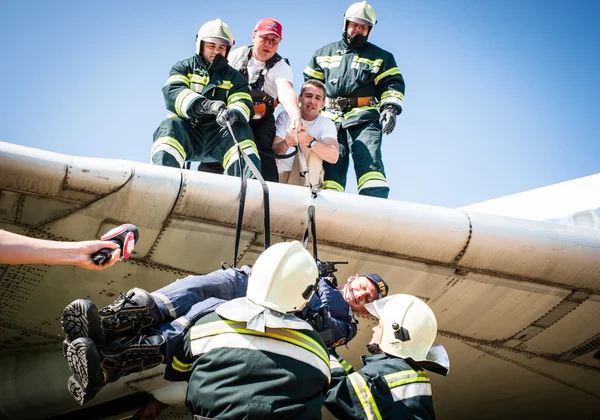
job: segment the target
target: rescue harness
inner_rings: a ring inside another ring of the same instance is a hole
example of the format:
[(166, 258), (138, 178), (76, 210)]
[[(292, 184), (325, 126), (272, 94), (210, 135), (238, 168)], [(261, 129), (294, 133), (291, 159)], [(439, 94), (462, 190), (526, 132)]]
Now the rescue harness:
[(254, 105), (254, 115), (253, 119), (259, 119), (273, 115), (275, 110), (279, 103), (276, 98), (272, 97), (265, 92), (264, 88), (266, 73), (280, 61), (283, 60), (289, 64), (289, 61), (276, 53), (273, 57), (266, 61), (264, 68), (258, 71), (250, 80), (248, 70), (248, 64), (252, 56), (252, 46), (246, 47), (247, 51), (244, 55), (244, 59), (241, 66), (238, 71), (247, 79), (251, 92), (250, 92)]

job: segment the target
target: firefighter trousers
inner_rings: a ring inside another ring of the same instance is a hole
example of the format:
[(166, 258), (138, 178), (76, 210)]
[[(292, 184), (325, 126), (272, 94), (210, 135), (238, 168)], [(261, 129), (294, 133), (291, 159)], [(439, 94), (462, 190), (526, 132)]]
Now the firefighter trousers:
[(340, 153), (338, 161), (334, 164), (323, 162), (325, 173), (324, 189), (330, 189), (343, 192), (346, 185), (350, 154), (351, 153), (357, 180), (358, 193), (362, 195), (384, 198), (388, 198), (389, 190), (381, 154), (382, 130), (381, 124), (374, 120), (345, 128), (341, 127), (340, 123), (336, 123), (338, 130), (338, 140), (340, 147)]
[(166, 286), (151, 293), (152, 296), (163, 316), (166, 321), (156, 329), (165, 339), (165, 348), (164, 355), (169, 362), (176, 349), (191, 326), (199, 319), (215, 310), (221, 304), (226, 301), (245, 296), (250, 268), (244, 265), (241, 269), (235, 269), (219, 270), (205, 275), (193, 276), (178, 280)]
[[(275, 125), (275, 121), (272, 115), (266, 116), (260, 119), (250, 121), (250, 126), (253, 132), (255, 141), (257, 145), (261, 160), (261, 174), (266, 181), (279, 182), (279, 176), (275, 158), (265, 155), (265, 153), (273, 154), (272, 145), (276, 132)], [(223, 166), (218, 162), (203, 161), (199, 166), (198, 171), (221, 174), (223, 173)]]
[[(227, 127), (220, 127), (214, 119), (206, 120), (200, 120), (194, 123), (175, 116), (163, 121), (154, 133), (153, 137), (154, 141), (151, 156), (153, 164), (182, 168), (186, 160), (191, 161), (210, 160), (220, 162), (228, 175), (240, 176), (239, 161), (240, 157), (232, 136)], [(239, 123), (232, 126), (232, 130), (239, 145), (257, 167), (261, 167), (258, 151), (249, 124)], [(244, 171), (248, 177), (253, 177), (251, 170), (244, 164)]]

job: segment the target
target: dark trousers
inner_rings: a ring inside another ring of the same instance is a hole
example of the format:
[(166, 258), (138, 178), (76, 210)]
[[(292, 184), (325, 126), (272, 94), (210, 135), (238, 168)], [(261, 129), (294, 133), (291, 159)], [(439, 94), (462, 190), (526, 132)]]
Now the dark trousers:
[[(186, 160), (192, 161), (203, 160), (218, 162), (225, 170), (228, 175), (240, 176), (238, 162), (239, 158), (236, 146), (228, 129), (219, 126), (215, 120), (202, 120), (195, 123), (176, 117), (164, 119), (153, 135), (154, 140), (151, 157), (153, 164), (183, 168)], [(241, 123), (232, 125), (232, 130), (240, 146), (258, 168), (260, 163), (255, 142), (252, 137), (252, 132), (248, 124)], [(247, 177), (253, 177), (249, 168), (244, 168)]]
[[(266, 155), (265, 153), (272, 154), (272, 144), (276, 132), (274, 115), (255, 120), (250, 120), (250, 126), (253, 132), (256, 145), (257, 145), (261, 160), (261, 171), (262, 175), (266, 181), (279, 182), (279, 176), (276, 162), (274, 158)], [(207, 172), (221, 174), (223, 173), (223, 166), (218, 162), (202, 162), (197, 170)]]
[(340, 147), (340, 153), (338, 161), (334, 164), (323, 162), (325, 171), (324, 189), (331, 189), (343, 192), (345, 188), (350, 155), (351, 153), (357, 180), (358, 194), (383, 198), (388, 198), (389, 192), (381, 152), (382, 133), (381, 124), (375, 120), (344, 128), (338, 123), (338, 140)]

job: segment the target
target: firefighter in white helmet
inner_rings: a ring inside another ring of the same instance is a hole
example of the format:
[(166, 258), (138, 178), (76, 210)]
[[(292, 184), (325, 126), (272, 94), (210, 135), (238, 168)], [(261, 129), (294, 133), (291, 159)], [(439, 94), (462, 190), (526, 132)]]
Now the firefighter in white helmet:
[(427, 304), (418, 298), (410, 295), (399, 294), (390, 296), (367, 305), (368, 311), (379, 319), (379, 323), (374, 327), (372, 340), (367, 347), (371, 355), (362, 357), (364, 367), (358, 371), (345, 376), (342, 368), (335, 371), (344, 376), (332, 377), (332, 386), (327, 395), (325, 405), (336, 417), (347, 419), (435, 419), (430, 380), (425, 370), (444, 375), (449, 373), (449, 362), (447, 353), (442, 345), (432, 346), (437, 334), (437, 322), (434, 314)]
[[(226, 174), (240, 176), (238, 151), (232, 136), (227, 127), (227, 121), (231, 124), (233, 133), (240, 146), (258, 168), (260, 168), (260, 160), (249, 124), (253, 114), (253, 105), (247, 81), (240, 73), (228, 64), (227, 57), (234, 43), (233, 35), (228, 25), (217, 19), (205, 23), (197, 34), (195, 55), (177, 63), (172, 67), (166, 85), (162, 88), (167, 109), (175, 115), (164, 120), (154, 133), (151, 160), (153, 164), (182, 168), (186, 161), (217, 161), (224, 167)], [(247, 176), (252, 176), (250, 170), (246, 167)]]
[(321, 337), (310, 325), (293, 314), (303, 308), (314, 291), (319, 272), (315, 261), (298, 241), (273, 245), (261, 254), (255, 264), (249, 279), (246, 297), (235, 299), (220, 305), (215, 312), (200, 319), (190, 330), (165, 373), (165, 378), (172, 380), (185, 380), (189, 382), (185, 404), (199, 418), (245, 419), (250, 418), (273, 419), (287, 418), (320, 419), (324, 396), (330, 381), (330, 369), (327, 348)]
[(354, 162), (359, 194), (384, 198), (388, 198), (389, 188), (386, 178), (381, 152), (382, 134), (389, 134), (394, 130), (396, 123), (396, 116), (402, 112), (405, 86), (403, 77), (392, 54), (367, 41), (377, 21), (375, 10), (365, 0), (351, 5), (345, 13), (342, 39), (322, 47), (315, 52), (304, 72), (305, 79), (318, 79), (326, 85), (326, 95), (325, 110), (321, 113), (337, 124), (340, 155), (336, 163), (324, 162), (325, 174), (324, 189), (330, 189), (341, 192), (345, 189), (350, 153)]

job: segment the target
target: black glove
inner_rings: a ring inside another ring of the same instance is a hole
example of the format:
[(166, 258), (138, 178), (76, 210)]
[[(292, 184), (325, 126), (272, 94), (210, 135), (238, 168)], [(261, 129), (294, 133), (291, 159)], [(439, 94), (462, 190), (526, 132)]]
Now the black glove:
[(379, 121), (382, 126), (382, 130), (384, 134), (390, 134), (394, 130), (396, 123), (396, 117), (399, 112), (399, 110), (396, 106), (388, 104), (389, 105), (385, 105), (380, 113), (380, 117)]
[(221, 127), (226, 127), (228, 121), (232, 125), (240, 121), (244, 121), (244, 117), (240, 111), (236, 109), (232, 108), (228, 108), (222, 110), (217, 116), (216, 121)]
[(198, 100), (194, 105), (194, 109), (195, 113), (199, 116), (208, 114), (209, 115), (218, 115), (220, 111), (226, 108), (226, 104), (223, 101), (217, 100), (202, 99), (204, 100)]

